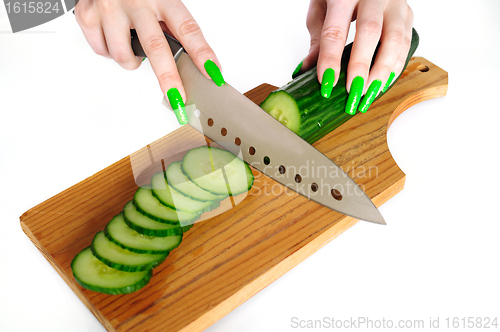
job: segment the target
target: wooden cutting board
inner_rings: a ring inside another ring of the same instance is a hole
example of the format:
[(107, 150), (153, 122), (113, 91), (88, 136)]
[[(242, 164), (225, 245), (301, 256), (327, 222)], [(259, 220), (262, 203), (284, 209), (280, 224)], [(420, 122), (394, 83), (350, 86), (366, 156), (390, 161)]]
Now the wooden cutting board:
[[(97, 293), (83, 289), (73, 279), (70, 264), (75, 255), (90, 244), (95, 233), (103, 229), (110, 219), (119, 212), (132, 197), (139, 185), (148, 182), (150, 176), (170, 162), (183, 158), (177, 152), (206, 144), (205, 137), (189, 126), (184, 126), (29, 210), (20, 217), (22, 229), (62, 277), (108, 331), (202, 331), (275, 280), (357, 222), (357, 220), (328, 209), (284, 187), (256, 170), (254, 186), (239, 204), (223, 213), (196, 224), (185, 236), (181, 244), (154, 273), (150, 283), (142, 289), (132, 294), (114, 296)], [(383, 97), (374, 103), (366, 114), (359, 114), (313, 145), (346, 171), (365, 191), (378, 207), (404, 188), (405, 176), (391, 156), (386, 141), (386, 133), (390, 125), (399, 114), (416, 103), (445, 95), (447, 90), (447, 73), (425, 59), (416, 57), (412, 59), (397, 84)], [(258, 105), (275, 87), (263, 84), (245, 94)], [(223, 205), (232, 206), (228, 198)]]

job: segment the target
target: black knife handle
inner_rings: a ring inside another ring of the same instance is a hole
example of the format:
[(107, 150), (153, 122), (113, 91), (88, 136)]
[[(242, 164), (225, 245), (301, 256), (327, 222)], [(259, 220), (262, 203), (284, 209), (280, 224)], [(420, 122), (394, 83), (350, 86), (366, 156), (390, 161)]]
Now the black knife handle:
[[(182, 45), (174, 38), (164, 32), (165, 38), (166, 38), (172, 52), (175, 61), (177, 61), (181, 54), (185, 51)], [(147, 57), (140, 42), (136, 32), (133, 28), (131, 31), (131, 44), (133, 51), (136, 56)]]

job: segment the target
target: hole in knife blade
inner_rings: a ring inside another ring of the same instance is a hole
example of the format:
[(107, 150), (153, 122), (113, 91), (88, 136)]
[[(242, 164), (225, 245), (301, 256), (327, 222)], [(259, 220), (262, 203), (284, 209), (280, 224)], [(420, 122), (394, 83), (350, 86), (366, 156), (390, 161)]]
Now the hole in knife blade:
[(266, 155), (263, 159), (263, 161), (265, 165), (269, 165), (270, 163), (270, 158), (267, 156)]
[(235, 145), (240, 146), (241, 144), (241, 139), (238, 137), (236, 137), (235, 140)]
[(319, 188), (320, 187), (316, 184), (318, 183), (312, 183), (311, 185), (311, 189), (313, 192), (317, 192)]
[(199, 109), (196, 109), (194, 112), (195, 117), (199, 118), (201, 115), (201, 113)]
[(227, 129), (226, 128), (222, 128), (221, 130), (221, 134), (222, 136), (226, 136), (227, 134)]
[(208, 126), (212, 127), (214, 124), (214, 122), (212, 118), (209, 118), (207, 122), (208, 124)]
[(334, 189), (333, 190), (332, 188), (331, 193), (334, 199), (338, 200), (338, 201), (342, 200), (342, 196), (340, 192), (338, 190)]
[(254, 155), (256, 151), (254, 147), (253, 146), (249, 148), (249, 153), (250, 155)]
[(295, 182), (298, 183), (300, 183), (302, 181), (302, 177), (298, 174), (296, 174), (295, 178)]
[(285, 174), (286, 170), (285, 166), (281, 165), (279, 167), (279, 173), (281, 174)]

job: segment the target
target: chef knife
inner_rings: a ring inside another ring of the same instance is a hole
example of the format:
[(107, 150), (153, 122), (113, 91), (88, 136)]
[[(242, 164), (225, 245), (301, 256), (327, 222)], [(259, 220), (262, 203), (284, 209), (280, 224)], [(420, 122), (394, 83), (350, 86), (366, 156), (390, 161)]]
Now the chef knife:
[[(169, 35), (165, 34), (175, 60), (187, 96), (186, 109), (189, 124), (222, 147), (232, 152), (263, 173), (285, 186), (324, 206), (354, 218), (381, 224), (386, 224), (381, 213), (362, 189), (337, 165), (316, 149), (232, 87), (227, 83), (219, 87), (201, 73), (178, 41)], [(136, 55), (146, 57), (135, 31), (132, 31), (132, 47)], [(169, 104), (164, 98), (164, 105), (170, 108)]]

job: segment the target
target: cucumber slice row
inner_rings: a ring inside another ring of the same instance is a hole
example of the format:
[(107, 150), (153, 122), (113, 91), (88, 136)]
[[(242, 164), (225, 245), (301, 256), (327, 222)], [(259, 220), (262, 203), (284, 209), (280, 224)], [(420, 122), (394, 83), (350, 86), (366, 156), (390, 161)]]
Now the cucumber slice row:
[(152, 277), (152, 270), (141, 271), (137, 272), (126, 272), (115, 269), (108, 266), (102, 262), (93, 255), (90, 247), (87, 247), (74, 257), (71, 265), (74, 277), (78, 284), (87, 289), (94, 291), (113, 295), (130, 293), (138, 290), (146, 285)]
[(181, 242), (182, 238), (182, 234), (178, 235), (172, 235), (164, 237), (158, 237), (143, 235), (130, 228), (126, 223), (123, 213), (120, 213), (109, 222), (104, 231), (107, 238), (119, 246), (130, 251), (141, 254), (167, 254), (178, 246)]
[[(175, 249), (182, 241), (183, 235), (203, 213), (219, 206), (221, 200), (230, 195), (236, 195), (249, 189), (253, 183), (253, 176), (249, 166), (232, 154), (223, 150), (205, 147), (189, 150), (183, 161), (171, 163), (166, 172), (161, 172), (154, 175), (150, 186), (144, 186), (138, 189), (133, 200), (127, 203), (121, 213), (117, 215), (109, 222), (104, 231), (98, 232), (95, 236), (90, 247), (86, 248), (76, 255), (71, 265), (75, 279), (82, 287), (94, 291), (113, 295), (131, 293), (145, 286), (151, 278), (153, 269), (164, 261), (171, 250)], [(201, 171), (195, 169), (203, 167)]]
[(248, 191), (253, 186), (254, 177), (250, 168), (245, 162), (237, 157), (229, 151), (207, 146), (203, 146), (189, 150), (184, 157), (181, 167), (185, 175), (194, 183), (201, 188), (217, 195), (229, 195), (234, 196)]
[(132, 272), (148, 270), (152, 269), (162, 263), (169, 254), (142, 254), (133, 252), (123, 248), (109, 240), (102, 231), (97, 233), (92, 242), (91, 249), (94, 256), (107, 265), (118, 270), (128, 272)]

